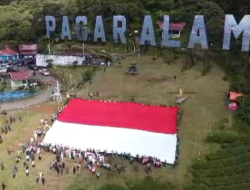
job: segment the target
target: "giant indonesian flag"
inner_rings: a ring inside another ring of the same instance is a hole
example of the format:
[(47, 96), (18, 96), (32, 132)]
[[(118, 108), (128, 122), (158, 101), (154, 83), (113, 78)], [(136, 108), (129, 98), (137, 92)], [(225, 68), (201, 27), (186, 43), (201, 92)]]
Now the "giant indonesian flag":
[(140, 155), (151, 156), (156, 157), (162, 161), (170, 164), (174, 163), (175, 159), (177, 140), (177, 121), (178, 107), (149, 106), (136, 103), (109, 102), (93, 100), (72, 99), (67, 106), (59, 116), (45, 136), (43, 143), (49, 143), (55, 145), (61, 145), (84, 150), (89, 148), (109, 152), (116, 151), (119, 153), (129, 153), (133, 156)]

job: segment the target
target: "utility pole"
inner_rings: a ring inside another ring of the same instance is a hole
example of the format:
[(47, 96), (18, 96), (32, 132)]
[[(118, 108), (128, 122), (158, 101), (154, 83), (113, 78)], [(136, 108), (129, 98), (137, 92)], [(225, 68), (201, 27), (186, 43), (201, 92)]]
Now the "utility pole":
[(83, 41), (82, 45), (83, 55), (85, 52), (85, 42)]
[(48, 51), (50, 55), (51, 52), (50, 43), (50, 39), (48, 45)]

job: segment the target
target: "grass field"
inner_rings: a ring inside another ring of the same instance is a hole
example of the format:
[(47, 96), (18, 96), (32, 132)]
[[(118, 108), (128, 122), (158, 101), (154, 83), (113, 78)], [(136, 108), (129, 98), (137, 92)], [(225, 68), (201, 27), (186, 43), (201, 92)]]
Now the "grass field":
[[(206, 76), (201, 76), (202, 67), (198, 64), (188, 71), (181, 72), (183, 59), (179, 59), (173, 64), (169, 65), (159, 58), (154, 62), (150, 56), (144, 56), (140, 58), (134, 57), (130, 57), (122, 61), (121, 65), (116, 64), (105, 71), (101, 69), (96, 72), (91, 84), (87, 83), (77, 92), (77, 96), (83, 98), (88, 98), (88, 92), (99, 91), (99, 99), (130, 101), (133, 95), (135, 101), (140, 102), (145, 102), (153, 104), (160, 104), (173, 105), (180, 88), (183, 90), (184, 95), (188, 97), (186, 101), (181, 105), (182, 115), (179, 134), (181, 143), (179, 165), (174, 169), (170, 167), (155, 170), (151, 175), (164, 181), (168, 181), (180, 187), (191, 180), (191, 172), (190, 168), (193, 160), (197, 159), (199, 152), (203, 153), (211, 151), (211, 146), (208, 146), (204, 140), (207, 135), (210, 131), (210, 127), (209, 123), (212, 123), (212, 128), (218, 127), (221, 119), (228, 117), (228, 113), (225, 108), (224, 94), (228, 87), (228, 83), (222, 80), (223, 73), (215, 64)], [(128, 167), (126, 172), (120, 175), (101, 171), (101, 177), (99, 181), (87, 171), (82, 171), (78, 176), (56, 176), (54, 172), (50, 171), (48, 165), (50, 161), (53, 161), (54, 156), (49, 154), (43, 155), (43, 159), (39, 164), (37, 160), (37, 168), (30, 171), (31, 177), (25, 177), (25, 172), (21, 165), (19, 166), (20, 170), (17, 175), (16, 179), (12, 179), (12, 171), (15, 159), (15, 155), (8, 157), (6, 149), (11, 146), (16, 146), (25, 139), (27, 142), (32, 135), (34, 129), (38, 127), (40, 119), (46, 115), (56, 110), (56, 105), (50, 103), (10, 113), (18, 116), (22, 115), (23, 119), (23, 123), (17, 123), (13, 125), (13, 131), (4, 136), (4, 141), (0, 146), (0, 161), (5, 163), (6, 167), (6, 171), (0, 171), (0, 182), (5, 182), (8, 189), (24, 190), (39, 189), (53, 190), (58, 189), (66, 189), (74, 183), (89, 190), (95, 190), (104, 184), (111, 183), (122, 185), (126, 185), (138, 179), (145, 177), (146, 173), (141, 169), (137, 172), (133, 171), (132, 167)], [(64, 76), (65, 80), (80, 80), (79, 73), (84, 72), (84, 68), (60, 68), (52, 72), (65, 72)], [(138, 62), (138, 67), (139, 75), (135, 76), (131, 76), (124, 74), (127, 70), (129, 63)], [(45, 175), (47, 183), (46, 187), (35, 184), (35, 176), (41, 169)], [(73, 78), (74, 79), (70, 79), (69, 72)], [(176, 80), (173, 79), (176, 75)], [(122, 162), (118, 159), (117, 162)], [(69, 162), (68, 164), (74, 164)]]

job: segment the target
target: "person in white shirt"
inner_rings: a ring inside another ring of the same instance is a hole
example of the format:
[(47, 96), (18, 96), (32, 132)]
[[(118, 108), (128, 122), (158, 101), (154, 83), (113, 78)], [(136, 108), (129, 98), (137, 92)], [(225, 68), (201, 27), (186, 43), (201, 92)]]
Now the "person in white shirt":
[(37, 131), (34, 131), (34, 137), (36, 141), (37, 139), (37, 135), (38, 137)]
[(34, 139), (32, 137), (30, 140), (32, 144), (34, 140)]
[(17, 156), (19, 160), (21, 157), (20, 155), (21, 151), (19, 150), (17, 150)]
[(96, 175), (96, 176), (99, 180), (100, 174), (100, 172), (97, 172)]
[(63, 161), (64, 156), (62, 151), (60, 155), (60, 156)]
[(35, 161), (33, 159), (32, 163), (32, 167), (36, 168), (35, 167)]
[(42, 179), (43, 175), (43, 174), (40, 170), (39, 174), (39, 178)]
[(91, 169), (93, 174), (96, 172), (96, 169), (94, 165)]
[(27, 168), (25, 172), (27, 177), (28, 175), (29, 177), (29, 170)]
[(37, 148), (37, 154), (39, 155), (41, 152), (40, 148)]

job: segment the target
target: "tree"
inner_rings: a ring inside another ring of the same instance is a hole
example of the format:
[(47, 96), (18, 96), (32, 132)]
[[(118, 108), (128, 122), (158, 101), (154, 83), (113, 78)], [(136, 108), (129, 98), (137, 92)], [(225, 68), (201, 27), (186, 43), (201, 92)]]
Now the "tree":
[(224, 29), (224, 11), (216, 4), (212, 2), (208, 1), (209, 2), (204, 2), (201, 4), (201, 8), (198, 14), (204, 15), (206, 25), (208, 41), (209, 41), (209, 46), (212, 44), (214, 48), (218, 47), (221, 48), (222, 44), (223, 35)]
[(32, 26), (31, 22), (32, 16), (28, 10), (23, 12), (18, 9), (19, 8), (8, 6), (4, 6), (0, 7), (0, 40), (3, 41), (8, 41), (10, 40), (18, 42), (29, 41), (31, 40), (33, 36), (32, 35), (34, 34), (29, 32), (32, 31)]

